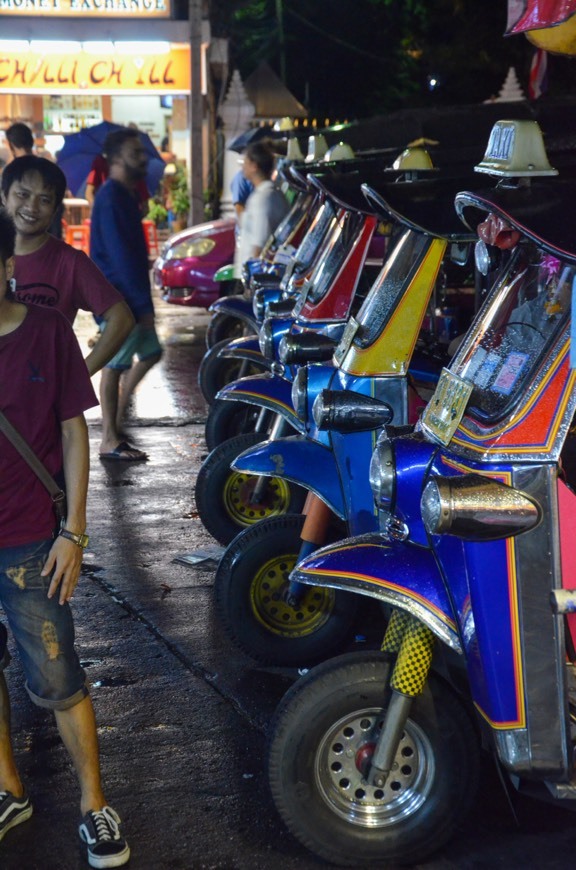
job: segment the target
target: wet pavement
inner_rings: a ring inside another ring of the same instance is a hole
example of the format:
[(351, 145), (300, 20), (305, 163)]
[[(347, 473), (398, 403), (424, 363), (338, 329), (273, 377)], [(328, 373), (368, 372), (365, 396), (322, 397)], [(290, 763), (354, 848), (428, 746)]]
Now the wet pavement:
[[(206, 451), (202, 433), (206, 407), (195, 385), (198, 365), (204, 349), (205, 311), (158, 304), (159, 321), (166, 348), (164, 359), (139, 387), (128, 431), (137, 445), (149, 453), (149, 463), (102, 463), (97, 458), (100, 429), (98, 410), (88, 414), (93, 464), (89, 504), (89, 542), (82, 580), (73, 602), (79, 651), (90, 681), (99, 727), (103, 773), (109, 802), (121, 812), (132, 848), (131, 867), (140, 870), (269, 870), (279, 867), (306, 870), (326, 866), (309, 854), (287, 833), (270, 802), (265, 775), (266, 728), (275, 705), (298, 673), (288, 670), (260, 668), (229, 645), (212, 616), (212, 589), (214, 570), (220, 549), (195, 516), (193, 493), (195, 477)], [(7, 673), (13, 699), (13, 727), (17, 757), (36, 810), (31, 820), (8, 834), (0, 846), (1, 870), (73, 870), (87, 866), (76, 840), (78, 788), (51, 715), (30, 705), (22, 685), (17, 657)], [(514, 795), (516, 822), (488, 759), (481, 792), (467, 825), (440, 855), (420, 866), (421, 870), (471, 870), (573, 867), (576, 848), (576, 814)], [(82, 343), (93, 333), (91, 319), (83, 317), (76, 326)], [(174, 561), (187, 553), (205, 557), (195, 565)]]

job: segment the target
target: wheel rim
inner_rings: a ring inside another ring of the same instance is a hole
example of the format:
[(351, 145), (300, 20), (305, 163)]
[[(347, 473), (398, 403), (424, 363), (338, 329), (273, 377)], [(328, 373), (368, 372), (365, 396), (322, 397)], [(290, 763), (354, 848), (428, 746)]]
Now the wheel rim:
[(286, 513), (289, 509), (291, 497), (289, 484), (284, 479), (273, 477), (268, 478), (262, 500), (255, 504), (252, 499), (254, 489), (259, 479), (257, 475), (252, 475), (241, 472), (230, 472), (224, 487), (224, 504), (227, 515), (239, 526), (247, 527), (266, 518)]
[(334, 603), (334, 591), (328, 588), (309, 586), (304, 587), (297, 606), (292, 606), (283, 600), (289, 584), (288, 576), (298, 560), (295, 554), (277, 556), (266, 562), (256, 573), (252, 582), (250, 591), (252, 609), (258, 621), (271, 633), (288, 638), (302, 637), (312, 634), (325, 624), (332, 614)]
[(380, 788), (367, 784), (362, 771), (366, 770), (375, 747), (382, 724), (382, 710), (373, 708), (353, 712), (340, 720), (328, 729), (319, 746), (315, 761), (315, 779), (320, 795), (334, 813), (348, 822), (361, 827), (385, 827), (411, 816), (422, 806), (431, 790), (435, 773), (434, 755), (430, 742), (421, 728), (413, 720), (408, 720), (401, 738), (391, 771), (384, 787)]

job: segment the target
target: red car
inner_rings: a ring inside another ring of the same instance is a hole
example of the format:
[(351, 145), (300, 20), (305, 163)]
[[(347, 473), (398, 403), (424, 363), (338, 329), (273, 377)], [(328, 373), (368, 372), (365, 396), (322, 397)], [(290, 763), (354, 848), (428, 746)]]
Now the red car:
[(164, 301), (175, 304), (208, 308), (226, 289), (222, 282), (218, 283), (213, 280), (215, 274), (218, 269), (233, 262), (235, 245), (235, 220), (231, 218), (216, 220), (185, 229), (172, 236), (167, 240), (153, 266), (153, 278), (155, 287), (160, 291)]

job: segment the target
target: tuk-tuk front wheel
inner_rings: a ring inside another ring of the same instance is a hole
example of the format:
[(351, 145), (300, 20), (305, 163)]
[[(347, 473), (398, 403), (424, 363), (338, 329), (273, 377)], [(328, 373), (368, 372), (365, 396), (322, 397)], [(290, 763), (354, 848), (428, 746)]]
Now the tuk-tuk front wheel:
[(248, 432), (255, 432), (258, 422), (262, 421), (262, 428), (258, 430), (262, 441), (266, 438), (271, 420), (275, 420), (276, 416), (273, 411), (265, 411), (262, 418), (262, 407), (240, 401), (215, 399), (209, 410), (205, 427), (205, 438), (208, 449), (211, 450), (220, 444), (238, 435)]
[(233, 315), (222, 313), (216, 313), (211, 317), (206, 330), (206, 342), (207, 348), (211, 348), (216, 344), (224, 340), (229, 341), (247, 334), (255, 332), (255, 329), (248, 329), (248, 324)]
[(259, 433), (245, 433), (218, 445), (208, 456), (199, 470), (195, 487), (196, 508), (206, 529), (222, 544), (226, 545), (241, 531), (269, 517), (298, 512), (302, 509), (307, 492), (301, 487), (281, 477), (263, 477), (263, 486), (259, 498), (255, 498), (256, 488), (260, 480), (258, 476), (232, 470), (230, 466), (239, 454), (263, 440)]
[(215, 595), (216, 611), (227, 634), (236, 645), (257, 661), (276, 666), (308, 666), (338, 652), (350, 638), (356, 621), (359, 604), (358, 596), (344, 591), (318, 586), (303, 586), (297, 600), (291, 604), (287, 597), (290, 573), (297, 561), (301, 543), (300, 535), (304, 522), (303, 515), (290, 514), (265, 520), (238, 535), (228, 546), (219, 564), (215, 580)]
[(266, 366), (261, 366), (254, 362), (236, 358), (219, 356), (220, 352), (229, 344), (229, 340), (224, 339), (211, 347), (203, 356), (198, 373), (198, 383), (205, 400), (208, 404), (212, 403), (220, 389), (240, 377), (258, 374), (266, 370)]
[(421, 862), (450, 838), (455, 828), (472, 804), (479, 776), (479, 745), (471, 720), (452, 690), (432, 677), (423, 694), (414, 700), (386, 784), (380, 788), (369, 784), (365, 777), (386, 711), (388, 665), (382, 653), (368, 652), (344, 655), (316, 667), (292, 687), (281, 702), (272, 723), (268, 767), (271, 790), (277, 808), (288, 828), (303, 845), (322, 859), (340, 866), (384, 866), (398, 863), (411, 865)]

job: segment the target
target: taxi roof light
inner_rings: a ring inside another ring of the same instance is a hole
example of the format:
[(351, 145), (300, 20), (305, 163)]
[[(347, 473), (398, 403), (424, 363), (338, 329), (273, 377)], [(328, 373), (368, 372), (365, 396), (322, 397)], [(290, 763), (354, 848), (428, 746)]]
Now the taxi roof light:
[(485, 154), (481, 162), (474, 167), (475, 171), (501, 177), (528, 177), (557, 175), (558, 171), (550, 165), (546, 152), (542, 132), (537, 122), (530, 120), (501, 120), (496, 123), (492, 129)]

